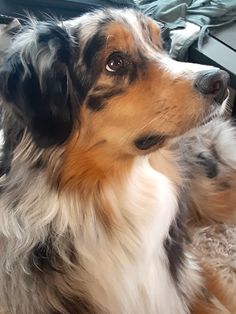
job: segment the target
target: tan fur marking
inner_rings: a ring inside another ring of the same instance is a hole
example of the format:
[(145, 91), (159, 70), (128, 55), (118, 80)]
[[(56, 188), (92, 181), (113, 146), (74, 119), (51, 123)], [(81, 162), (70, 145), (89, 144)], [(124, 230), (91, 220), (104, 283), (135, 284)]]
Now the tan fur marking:
[(128, 27), (127, 27), (122, 24), (117, 22), (113, 22), (106, 27), (105, 32), (105, 33), (107, 37), (106, 50), (110, 51), (117, 50), (123, 51), (125, 49), (127, 52), (131, 53), (135, 47), (133, 34), (129, 31)]

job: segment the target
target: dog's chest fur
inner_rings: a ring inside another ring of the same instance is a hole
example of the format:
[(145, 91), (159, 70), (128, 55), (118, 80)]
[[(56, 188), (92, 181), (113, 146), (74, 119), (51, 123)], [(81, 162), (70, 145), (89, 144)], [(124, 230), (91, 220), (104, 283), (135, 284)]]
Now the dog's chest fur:
[[(34, 267), (30, 266), (31, 255), (37, 245), (46, 241), (53, 227), (54, 232), (61, 232), (58, 243), (65, 241), (66, 233), (70, 230), (72, 244), (80, 261), (72, 273), (72, 280), (78, 284), (82, 283), (89, 301), (105, 313), (188, 313), (186, 302), (191, 296), (192, 288), (196, 286), (198, 280), (195, 276), (195, 266), (186, 259), (184, 267), (179, 272), (178, 281), (171, 275), (165, 242), (169, 235), (170, 226), (174, 223), (178, 209), (177, 195), (174, 187), (166, 177), (152, 169), (146, 157), (137, 158), (129, 175), (122, 187), (116, 186), (107, 186), (104, 191), (104, 195), (112, 205), (116, 220), (116, 225), (112, 233), (106, 232), (97, 219), (92, 201), (87, 200), (87, 214), (85, 218), (81, 214), (80, 202), (72, 199), (67, 195), (59, 195), (48, 186), (45, 174), (33, 171), (28, 163), (12, 165), (10, 179), (5, 178), (0, 202), (1, 232), (4, 236), (4, 249), (6, 253), (1, 259), (0, 269), (2, 281), (1, 294), (3, 298), (12, 290), (12, 295), (8, 295), (12, 309), (12, 313), (19, 313), (19, 304), (24, 298), (22, 313), (42, 313), (37, 310), (44, 298), (43, 284), (35, 281)], [(17, 280), (23, 283), (27, 283), (29, 289), (35, 289), (39, 299), (33, 300), (28, 298), (28, 294), (23, 290), (15, 291), (14, 286)], [(48, 281), (53, 280), (54, 274), (49, 272), (46, 276)], [(191, 272), (192, 279), (181, 280)], [(44, 313), (49, 310), (45, 304)]]
[(120, 213), (119, 224), (115, 233), (110, 239), (100, 233), (100, 243), (92, 244), (94, 238), (79, 244), (83, 251), (88, 251), (88, 247), (94, 246), (93, 252), (86, 252), (94, 256), (85, 256), (86, 269), (90, 269), (92, 277), (97, 279), (97, 283), (93, 282), (89, 288), (94, 298), (99, 302), (106, 304), (110, 313), (185, 313), (186, 311), (182, 303), (174, 282), (170, 274), (167, 255), (164, 246), (165, 241), (168, 236), (170, 225), (175, 217), (178, 206), (174, 189), (168, 179), (151, 168), (146, 157), (135, 162), (129, 178), (125, 186), (120, 191), (115, 187), (106, 191), (108, 197)]

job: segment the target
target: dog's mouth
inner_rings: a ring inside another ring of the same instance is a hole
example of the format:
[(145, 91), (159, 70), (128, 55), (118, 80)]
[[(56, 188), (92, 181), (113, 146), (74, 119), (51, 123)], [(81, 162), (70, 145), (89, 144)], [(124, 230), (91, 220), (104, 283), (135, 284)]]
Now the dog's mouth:
[(135, 147), (140, 151), (146, 151), (155, 150), (161, 147), (165, 142), (167, 138), (165, 135), (157, 134), (145, 134), (147, 135), (143, 135), (136, 139), (134, 142)]

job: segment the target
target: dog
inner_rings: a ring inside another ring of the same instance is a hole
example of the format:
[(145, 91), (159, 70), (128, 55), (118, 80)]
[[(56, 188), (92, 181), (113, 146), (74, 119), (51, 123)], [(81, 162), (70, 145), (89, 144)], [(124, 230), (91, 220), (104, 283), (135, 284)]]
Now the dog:
[(188, 212), (189, 179), (191, 172), (190, 163), (181, 164), (183, 156), (168, 148), (181, 136), (192, 129), (204, 124), (223, 111), (222, 103), (227, 96), (228, 75), (224, 71), (211, 67), (178, 62), (170, 59), (164, 50), (160, 27), (151, 19), (132, 9), (108, 9), (88, 13), (78, 18), (63, 22), (56, 21), (42, 22), (32, 19), (15, 37), (0, 68), (0, 84), (3, 144), (1, 158), (0, 197), (0, 240), (2, 253), (0, 260), (0, 302), (3, 312), (16, 314), (137, 313), (183, 314), (188, 313), (229, 313), (232, 305), (226, 304), (225, 289), (220, 282), (210, 285), (215, 272), (200, 264), (189, 246), (184, 220)]

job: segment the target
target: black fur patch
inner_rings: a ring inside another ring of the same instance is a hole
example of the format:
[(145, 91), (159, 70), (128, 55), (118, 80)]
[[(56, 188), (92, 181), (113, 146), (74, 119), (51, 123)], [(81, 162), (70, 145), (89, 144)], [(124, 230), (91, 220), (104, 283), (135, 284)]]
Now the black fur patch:
[(135, 140), (135, 142), (134, 143), (137, 148), (141, 150), (147, 150), (156, 145), (161, 146), (164, 142), (166, 140), (166, 136), (162, 135), (156, 135), (158, 134), (153, 135), (149, 134), (148, 135), (144, 135)]
[(31, 268), (36, 269), (42, 271), (61, 271), (61, 266), (60, 264), (61, 260), (58, 254), (53, 247), (52, 239), (48, 237), (47, 241), (38, 243), (34, 248), (31, 253), (30, 259), (29, 261)]
[(38, 38), (38, 44), (43, 43), (47, 45), (50, 41), (54, 43), (54, 45), (57, 45), (57, 55), (58, 61), (69, 65), (71, 56), (70, 51), (70, 41), (69, 36), (66, 31), (66, 30), (59, 26), (58, 25), (45, 22), (39, 22), (37, 28)]
[(99, 52), (104, 48), (106, 41), (106, 40), (105, 36), (101, 35), (100, 31), (99, 33), (98, 31), (93, 37), (89, 39), (84, 48), (83, 57), (85, 64), (89, 67), (91, 66), (94, 59)]
[(198, 160), (199, 164), (203, 166), (206, 173), (207, 177), (211, 179), (217, 176), (218, 174), (218, 168), (217, 161), (213, 159), (213, 158), (202, 153), (201, 153), (197, 156), (198, 158)]
[[(55, 240), (53, 236), (49, 234), (47, 238), (44, 242), (40, 242), (33, 248), (29, 257), (29, 264), (32, 270), (38, 270), (44, 272), (48, 272), (55, 271), (63, 274), (63, 266), (65, 262), (59, 254), (55, 247)], [(75, 254), (75, 250), (71, 242), (64, 242), (64, 247), (62, 248), (63, 254), (70, 263), (78, 263), (78, 259)]]
[(184, 256), (183, 251), (183, 240), (181, 235), (179, 234), (182, 232), (180, 223), (179, 222), (177, 218), (177, 221), (172, 224), (169, 231), (169, 236), (166, 240), (164, 246), (167, 253), (168, 258), (169, 262), (169, 266), (171, 274), (175, 282), (178, 280), (178, 274), (183, 264), (183, 260)]
[[(57, 276), (62, 276), (63, 279), (65, 275), (65, 284), (70, 284), (66, 280), (66, 272), (69, 269), (64, 269), (64, 263), (59, 255), (55, 250), (53, 246), (53, 239), (49, 238), (43, 243), (38, 243), (32, 251), (29, 262), (32, 271), (40, 272), (37, 274), (39, 275), (38, 280), (43, 280), (44, 284), (51, 285), (51, 289), (54, 290), (55, 296), (58, 300), (61, 305), (62, 310), (51, 309), (48, 313), (53, 314), (65, 314), (63, 313), (72, 314), (79, 313), (83, 314), (98, 313), (98, 309), (88, 300), (83, 296), (78, 296), (78, 291), (75, 291), (76, 296), (70, 295), (64, 295), (60, 290), (60, 288), (54, 287), (53, 277), (55, 272), (57, 272)], [(73, 250), (68, 243), (68, 256), (71, 263), (75, 262), (75, 256)], [(76, 264), (78, 261), (76, 258)]]
[(13, 158), (13, 152), (15, 148), (19, 143), (21, 140), (23, 134), (23, 130), (22, 126), (18, 125), (17, 121), (4, 117), (2, 126), (3, 128), (4, 143), (1, 148), (0, 167), (0, 176), (4, 174), (8, 174), (10, 170), (11, 166), (12, 156)]
[(128, 74), (129, 80), (129, 84), (131, 84), (137, 80), (141, 71), (142, 73), (145, 69), (145, 63), (143, 62), (139, 62), (139, 64), (134, 63), (131, 68)]
[(167, 255), (169, 263), (169, 268), (174, 282), (178, 283), (179, 279), (179, 274), (184, 264), (185, 259), (184, 250), (184, 244), (188, 239), (187, 235), (183, 221), (183, 214), (186, 209), (186, 202), (185, 198), (181, 199), (181, 197), (178, 202), (179, 206), (179, 212), (177, 216), (170, 227), (168, 236), (165, 241), (164, 245)]
[(27, 66), (27, 70), (25, 73), (22, 58), (19, 57), (20, 52), (8, 56), (5, 62), (0, 69), (0, 87), (3, 97), (10, 102), (16, 115), (21, 121), (24, 126), (28, 128), (38, 146), (43, 148), (62, 143), (67, 139), (73, 126), (72, 115), (72, 106), (67, 83), (68, 81), (68, 68), (70, 60), (70, 45), (68, 35), (64, 29), (58, 26), (45, 23), (38, 23), (36, 32), (38, 49), (44, 49), (50, 57), (51, 49), (54, 49), (52, 63), (50, 67), (44, 67), (44, 71), (41, 74), (41, 86), (39, 80), (39, 74), (32, 61), (35, 56), (31, 56), (24, 61)]
[(103, 108), (104, 104), (104, 100), (105, 101), (102, 97), (98, 96), (90, 96), (88, 99), (87, 104), (89, 108), (93, 111), (98, 111)]

